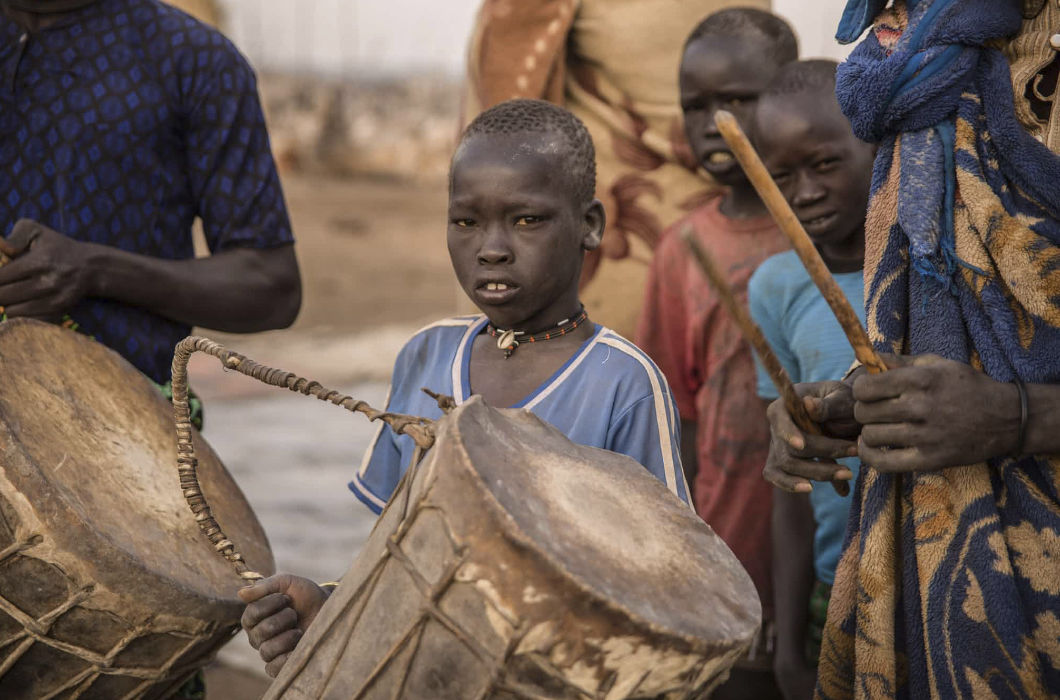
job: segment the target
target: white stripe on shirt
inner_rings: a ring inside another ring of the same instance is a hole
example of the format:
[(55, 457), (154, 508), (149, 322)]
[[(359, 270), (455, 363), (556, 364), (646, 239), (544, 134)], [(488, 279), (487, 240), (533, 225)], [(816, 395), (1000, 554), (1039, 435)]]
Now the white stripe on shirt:
[(587, 346), (580, 350), (578, 355), (558, 377), (522, 408), (532, 410), (546, 398), (561, 384), (568, 378), (590, 353), (593, 347), (599, 342), (601, 337), (607, 332), (607, 329), (601, 327)]
[(377, 497), (363, 482), (361, 478), (364, 467), (362, 466), (361, 473), (354, 475), (353, 482), (358, 493), (369, 500), (379, 508), (382, 509), (386, 507), (387, 502)]
[(654, 396), (654, 403), (667, 487), (680, 499), (676, 466), (673, 458), (674, 448), (668, 423), (668, 400), (667, 393), (663, 389), (654, 365), (642, 352), (623, 338), (607, 330), (606, 337), (600, 338), (600, 342), (621, 351), (637, 360), (642, 366), (648, 375)]
[[(481, 315), (470, 316), (452, 317), (439, 320), (424, 326), (413, 333), (403, 347), (407, 346), (414, 338), (427, 331), (439, 327), (448, 327), (473, 326), (482, 319)], [(365, 453), (360, 466), (356, 474), (358, 483), (365, 474), (375, 449), (385, 427), (385, 423), (380, 421)], [(388, 387), (386, 397), (384, 401), (384, 410), (388, 410), (392, 391), (392, 377), (391, 383)], [(458, 382), (454, 381), (454, 392)]]
[(464, 362), (465, 353), (470, 352), (471, 348), (469, 343), (470, 337), (484, 316), (477, 316), (470, 320), (467, 330), (459, 342), (457, 352), (452, 365), (452, 376), (453, 398), (458, 405), (464, 402), (466, 394), (470, 394), (470, 387), (466, 388), (462, 386), (462, 373)]

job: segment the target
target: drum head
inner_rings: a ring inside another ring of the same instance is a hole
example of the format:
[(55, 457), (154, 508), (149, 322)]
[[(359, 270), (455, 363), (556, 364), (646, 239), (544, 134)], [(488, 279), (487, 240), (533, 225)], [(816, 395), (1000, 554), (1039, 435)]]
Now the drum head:
[(687, 506), (637, 462), (623, 455), (572, 443), (564, 434), (526, 410), (495, 410), (476, 400), (478, 406), (464, 404), (454, 430), (472, 467), (530, 545), (539, 550), (583, 586), (635, 618), (679, 635), (724, 644), (751, 637), (759, 623), (761, 608), (751, 579), (724, 542)]
[[(0, 323), (0, 467), (17, 492), (32, 504), (56, 546), (74, 553), (97, 581), (128, 588), (141, 580), (160, 605), (180, 599), (186, 606), (189, 595), (206, 601), (225, 600), (237, 605), (234, 594), (241, 584), (231, 567), (203, 537), (183, 497), (177, 474), (173, 409), (148, 379), (113, 351), (83, 335), (51, 325), (23, 320)], [(205, 441), (195, 435), (202, 488), (220, 525), (239, 547), (251, 568), (269, 574), (274, 566), (265, 534), (238, 487)]]

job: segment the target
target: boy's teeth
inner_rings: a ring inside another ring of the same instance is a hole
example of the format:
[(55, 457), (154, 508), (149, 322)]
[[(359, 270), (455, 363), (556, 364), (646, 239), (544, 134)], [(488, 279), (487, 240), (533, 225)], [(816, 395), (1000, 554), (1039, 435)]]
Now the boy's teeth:
[(503, 291), (508, 289), (507, 285), (503, 283), (487, 283), (487, 290), (494, 291)]
[(718, 163), (725, 163), (733, 160), (732, 154), (725, 152), (714, 152), (709, 157), (710, 162), (717, 164)]

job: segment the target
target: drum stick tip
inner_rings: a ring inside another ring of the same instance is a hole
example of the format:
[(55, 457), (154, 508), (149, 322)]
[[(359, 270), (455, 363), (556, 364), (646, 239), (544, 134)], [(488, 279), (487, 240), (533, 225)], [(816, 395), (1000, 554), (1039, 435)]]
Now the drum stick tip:
[(720, 133), (779, 228), (788, 238), (810, 276), (833, 311), (858, 359), (873, 373), (884, 371), (886, 367), (874, 349), (862, 323), (833, 277), (812, 241), (778, 187), (749, 139), (734, 116), (722, 109), (715, 114), (715, 122)]

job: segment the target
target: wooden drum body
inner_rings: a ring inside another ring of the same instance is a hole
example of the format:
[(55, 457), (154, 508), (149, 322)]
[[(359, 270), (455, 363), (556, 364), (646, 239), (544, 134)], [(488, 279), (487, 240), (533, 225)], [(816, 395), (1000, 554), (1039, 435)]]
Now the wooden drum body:
[[(240, 581), (203, 538), (181, 495), (174, 463), (173, 409), (150, 382), (115, 353), (88, 338), (51, 325), (19, 320), (0, 323), (0, 698), (117, 698), (166, 697), (236, 632), (243, 607), (236, 596)], [(245, 499), (209, 446), (196, 438), (203, 487), (234, 537), (238, 537), (249, 563), (269, 573), (274, 565), (265, 535)]]
[(710, 528), (635, 461), (617, 454), (573, 444), (563, 434), (526, 411), (491, 409), (476, 397), (437, 423), (438, 441), (423, 462), (405, 479), (380, 519), (365, 548), (288, 661), (266, 698), (506, 699), (703, 698), (749, 645), (760, 623), (761, 608), (749, 576)]

